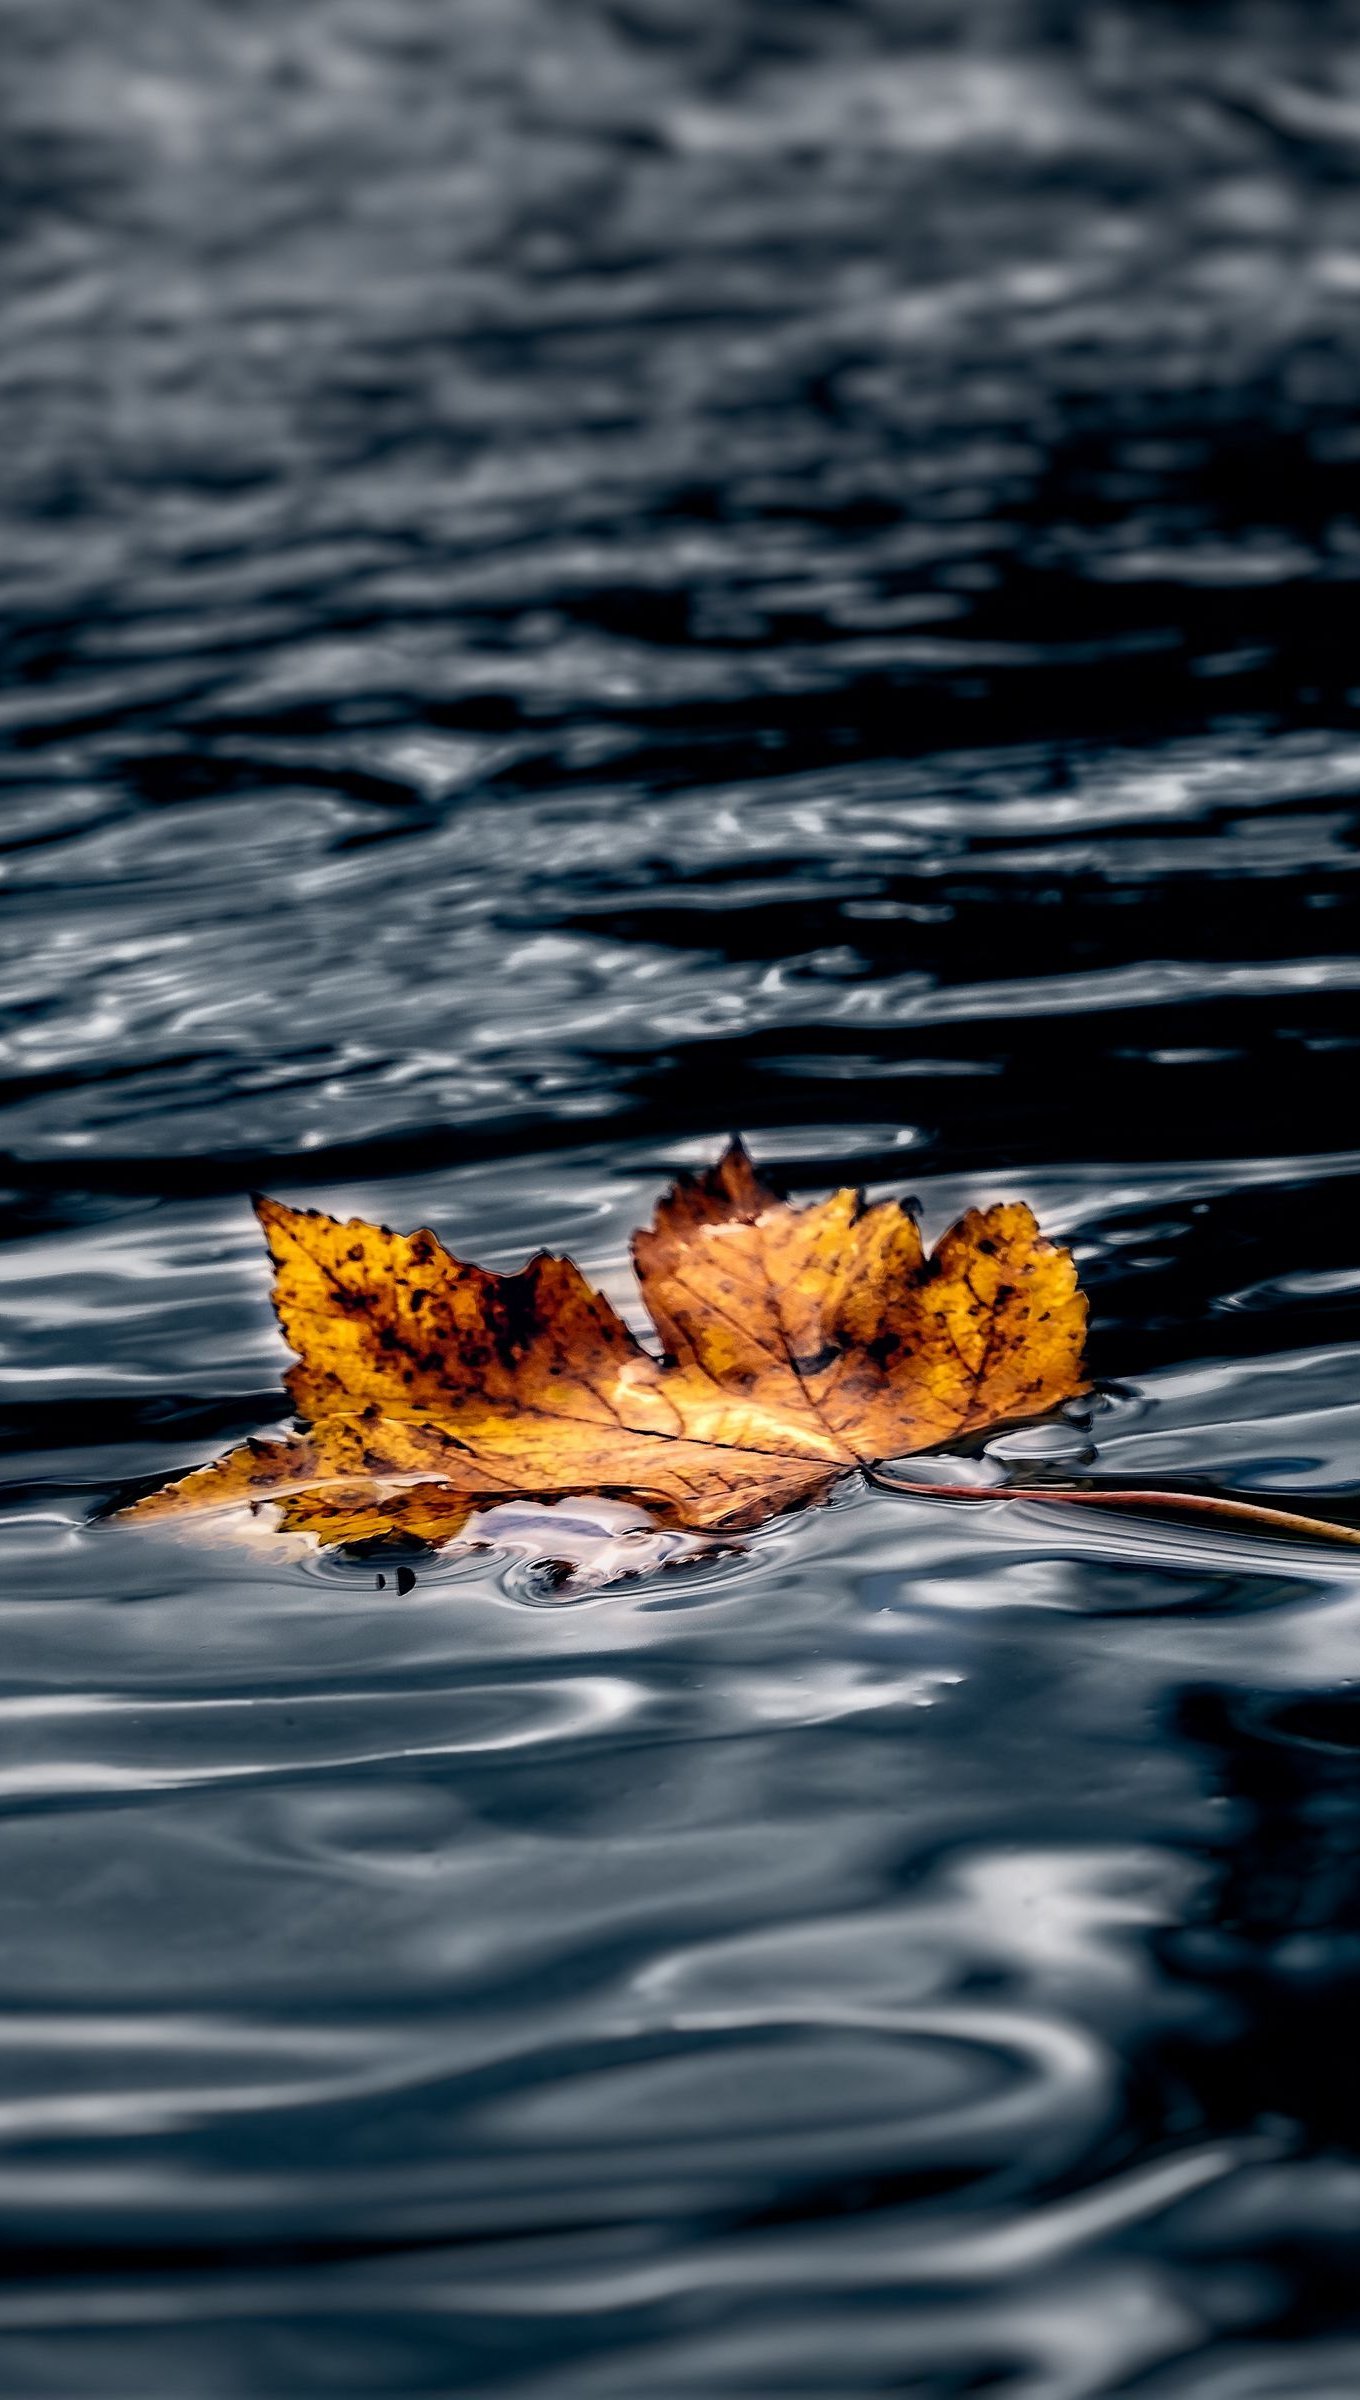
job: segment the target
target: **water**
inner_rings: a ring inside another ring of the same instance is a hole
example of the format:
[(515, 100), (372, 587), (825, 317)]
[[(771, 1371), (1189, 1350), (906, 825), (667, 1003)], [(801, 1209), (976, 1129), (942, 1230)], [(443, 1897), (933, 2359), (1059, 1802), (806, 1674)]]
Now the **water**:
[(1359, 783), (1360, 9), (920, 0), (230, 0), (9, 0), (0, 192), (0, 756), (5, 1509), (0, 1764), (0, 2380), (17, 2395), (876, 2393), (1338, 2400), (1358, 2388), (1360, 1584), (1348, 1553), (1023, 1504), (965, 1508), (854, 1491), (717, 1563), (565, 1599), (510, 1553), (423, 1565), (405, 1592), (354, 1560), (278, 1564), (95, 1523), (105, 1498), (278, 1419), (282, 1360), (245, 1193), (254, 1184), (442, 1233), (491, 1265), (562, 1246), (627, 1302), (626, 1236), (675, 1167), (711, 1158), (732, 1126), (797, 1191), (847, 1178), (917, 1194), (932, 1230), (965, 1200), (1022, 1193), (1076, 1246), (1093, 1300), (1100, 1405), (1067, 1428), (994, 1441), (1005, 1471), (1198, 1485), (1353, 1515), (1358, 1487), (1355, 836)]

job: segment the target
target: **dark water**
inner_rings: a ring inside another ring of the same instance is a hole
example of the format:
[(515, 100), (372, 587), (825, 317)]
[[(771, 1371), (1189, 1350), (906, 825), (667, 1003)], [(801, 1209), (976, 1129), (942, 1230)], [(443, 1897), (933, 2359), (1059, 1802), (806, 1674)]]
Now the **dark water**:
[(664, 1178), (739, 1127), (794, 1189), (848, 1178), (917, 1192), (933, 1228), (963, 1199), (1021, 1192), (1080, 1250), (1108, 1392), (1089, 1420), (992, 1444), (1009, 1469), (1200, 1484), (1353, 1514), (1360, 1483), (1356, 828), (1360, 791), (1360, 8), (960, 0), (11, 0), (0, 8), (0, 462), (5, 1506), (0, 1765), (0, 2382), (10, 2394), (1012, 2395), (1018, 2400), (1348, 2400), (1360, 2387), (1360, 1577), (1345, 1553), (1020, 1504), (973, 1510), (854, 1492), (718, 1565), (553, 1603), (522, 1558), (439, 1562), (400, 1597), (354, 1561), (272, 1566), (91, 1523), (105, 1497), (279, 1417), (281, 1360), (245, 1194), (253, 1183), (441, 1232), (491, 1264), (562, 1245), (624, 1295), (624, 1238)]

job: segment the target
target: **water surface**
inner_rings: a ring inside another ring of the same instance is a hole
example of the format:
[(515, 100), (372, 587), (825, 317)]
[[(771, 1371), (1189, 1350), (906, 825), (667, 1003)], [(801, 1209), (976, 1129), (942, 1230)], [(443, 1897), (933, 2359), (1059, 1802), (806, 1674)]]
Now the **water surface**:
[(901, 2393), (1051, 2400), (1340, 2400), (1358, 2387), (1360, 1583), (1346, 1553), (1020, 1503), (932, 1505), (854, 1489), (717, 1562), (571, 1599), (509, 1553), (424, 1564), (404, 1592), (370, 1560), (267, 1561), (99, 1523), (107, 1499), (278, 1419), (285, 1407), (250, 1187), (439, 1231), (493, 1266), (560, 1246), (630, 1305), (625, 1238), (674, 1169), (711, 1158), (734, 1126), (795, 1193), (847, 1179), (917, 1195), (932, 1231), (968, 1201), (1023, 1194), (1076, 1249), (1095, 1310), (1096, 1403), (988, 1446), (994, 1472), (1186, 1483), (1354, 1515), (1360, 1428), (1356, 1121), (1360, 498), (1360, 13), (1352, 6), (817, 0), (230, 0), (10, 0), (0, 179), (0, 899), (5, 1671), (0, 1686), (0, 2371), (19, 2395)]

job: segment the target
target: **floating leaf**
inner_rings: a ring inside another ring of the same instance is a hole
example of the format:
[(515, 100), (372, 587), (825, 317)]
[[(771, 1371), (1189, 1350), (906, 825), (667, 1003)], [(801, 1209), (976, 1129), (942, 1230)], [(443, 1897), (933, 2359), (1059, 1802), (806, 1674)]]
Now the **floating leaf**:
[(540, 1253), (519, 1274), (499, 1275), (455, 1259), (429, 1231), (406, 1236), (261, 1199), (257, 1206), (275, 1269), (274, 1300), (282, 1330), (298, 1361), (286, 1377), (301, 1429), (283, 1438), (252, 1441), (125, 1511), (142, 1519), (268, 1503), (282, 1527), (337, 1545), (405, 1536), (438, 1547), (463, 1534), (472, 1515), (512, 1497), (546, 1501), (598, 1493), (639, 1503), (656, 1526), (714, 1532), (748, 1530), (780, 1511), (821, 1500), (846, 1471), (1046, 1410), (1081, 1390), (1086, 1306), (1069, 1252), (1044, 1239), (1029, 1208), (1015, 1202), (967, 1213), (926, 1256), (915, 1220), (894, 1201), (868, 1206), (850, 1189), (800, 1210), (765, 1189), (737, 1142), (711, 1172), (678, 1182), (633, 1245), (638, 1281), (665, 1357), (648, 1352), (569, 1260)]

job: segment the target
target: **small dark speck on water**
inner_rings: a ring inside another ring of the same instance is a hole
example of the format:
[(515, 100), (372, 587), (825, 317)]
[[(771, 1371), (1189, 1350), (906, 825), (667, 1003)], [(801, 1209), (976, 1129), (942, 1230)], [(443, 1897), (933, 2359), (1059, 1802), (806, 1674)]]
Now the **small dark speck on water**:
[(0, 1268), (4, 1690), (0, 1697), (0, 2387), (27, 2400), (218, 2395), (1014, 2394), (1017, 2400), (1328, 2400), (1360, 2391), (1360, 1589), (1347, 1551), (1108, 1511), (912, 1500), (867, 1484), (701, 1558), (622, 1523), (623, 1582), (574, 1583), (575, 1535), (423, 1559), (122, 1531), (97, 1511), (289, 1417), (251, 1190), (443, 1237), (493, 1268), (564, 1253), (627, 1299), (627, 1239), (672, 1174), (716, 1159), (732, 1126), (792, 1191), (915, 1189), (931, 1233), (970, 1205), (1017, 1197), (1080, 1253), (1099, 1390), (1063, 1425), (1008, 1431), (928, 1474), (1202, 1488), (1344, 1517), (1360, 1489), (1357, 871), (1360, 867), (1360, 9), (1337, 0), (311, 0), (48, 0), (6, 12), (0, 188)]

